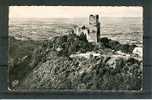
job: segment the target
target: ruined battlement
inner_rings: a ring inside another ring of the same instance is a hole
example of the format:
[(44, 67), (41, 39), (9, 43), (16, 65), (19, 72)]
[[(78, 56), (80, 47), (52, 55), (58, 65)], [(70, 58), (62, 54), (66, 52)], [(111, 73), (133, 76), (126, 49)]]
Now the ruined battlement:
[(95, 25), (96, 26), (98, 24), (99, 20), (99, 15), (90, 15), (89, 18), (89, 25)]
[(79, 36), (82, 34), (86, 35), (86, 37), (88, 41), (89, 42), (93, 42), (97, 43), (100, 37), (100, 28), (99, 15), (90, 15), (89, 18), (89, 24), (87, 25), (80, 26), (76, 26), (74, 29), (74, 33)]

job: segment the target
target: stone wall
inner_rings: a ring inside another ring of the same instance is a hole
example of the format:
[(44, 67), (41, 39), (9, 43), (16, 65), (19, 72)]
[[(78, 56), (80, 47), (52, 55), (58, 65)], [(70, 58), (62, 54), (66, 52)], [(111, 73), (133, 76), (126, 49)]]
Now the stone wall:
[(89, 40), (87, 41), (92, 42), (98, 42), (98, 41), (100, 37), (100, 28), (99, 15), (90, 15), (89, 18), (89, 37), (92, 37), (87, 39)]
[(89, 42), (93, 42), (97, 43), (100, 37), (100, 28), (99, 15), (90, 15), (89, 18), (89, 25), (85, 26), (84, 24), (82, 27), (78, 26), (74, 27), (74, 33), (79, 36), (82, 34), (85, 34), (88, 41)]

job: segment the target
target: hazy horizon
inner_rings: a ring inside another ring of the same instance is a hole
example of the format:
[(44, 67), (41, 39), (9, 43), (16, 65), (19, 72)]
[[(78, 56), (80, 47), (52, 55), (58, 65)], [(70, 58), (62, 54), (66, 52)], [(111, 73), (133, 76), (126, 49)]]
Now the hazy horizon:
[(143, 17), (143, 9), (142, 7), (128, 6), (130, 7), (120, 6), (10, 6), (9, 9), (9, 18), (89, 18), (87, 17), (91, 14), (99, 14), (100, 17), (120, 17), (118, 18), (123, 17)]
[[(45, 17), (41, 18), (37, 17), (32, 17), (28, 18), (24, 17), (12, 17), (9, 19), (23, 19), (21, 18), (26, 19), (81, 19), (85, 18), (85, 19), (89, 17), (84, 17), (74, 18), (62, 17), (63, 18), (59, 17), (58, 18), (56, 17), (50, 17), (52, 18)], [(99, 19), (106, 18), (143, 18), (141, 17), (102, 17)]]

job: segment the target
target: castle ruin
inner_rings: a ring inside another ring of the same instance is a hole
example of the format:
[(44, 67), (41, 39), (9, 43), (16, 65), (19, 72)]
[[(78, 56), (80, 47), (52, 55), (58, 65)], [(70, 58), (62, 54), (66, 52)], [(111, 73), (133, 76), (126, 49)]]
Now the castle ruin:
[(89, 18), (89, 24), (85, 26), (84, 24), (81, 28), (80, 26), (75, 27), (74, 32), (75, 34), (79, 36), (83, 34), (84, 35), (85, 35), (88, 41), (89, 42), (93, 42), (97, 43), (99, 41), (100, 35), (100, 28), (99, 15), (90, 15)]

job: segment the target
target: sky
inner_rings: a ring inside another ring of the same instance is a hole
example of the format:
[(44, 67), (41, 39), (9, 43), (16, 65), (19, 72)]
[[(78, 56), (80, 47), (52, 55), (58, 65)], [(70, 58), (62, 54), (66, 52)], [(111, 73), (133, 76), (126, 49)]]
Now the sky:
[(98, 14), (103, 17), (143, 17), (143, 9), (142, 7), (134, 6), (128, 6), (130, 7), (124, 6), (119, 7), (117, 6), (10, 6), (9, 9), (9, 18), (75, 18), (88, 17), (88, 15), (93, 14)]

